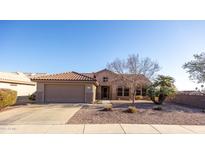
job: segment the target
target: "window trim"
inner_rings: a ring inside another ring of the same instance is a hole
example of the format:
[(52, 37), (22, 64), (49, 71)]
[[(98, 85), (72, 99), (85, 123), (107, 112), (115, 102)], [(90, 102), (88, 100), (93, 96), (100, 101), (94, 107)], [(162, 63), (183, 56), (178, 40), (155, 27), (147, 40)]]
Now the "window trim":
[(147, 96), (146, 92), (147, 90), (147, 88), (141, 87), (143, 88), (138, 88), (140, 87), (136, 88), (136, 95), (145, 96)]
[[(130, 95), (130, 88), (126, 87), (122, 88), (124, 89), (124, 95), (122, 96), (129, 97)], [(125, 95), (125, 91), (127, 90), (126, 94), (128, 94), (129, 95)], [(127, 93), (127, 92), (128, 92), (129, 93)]]
[(108, 82), (108, 77), (103, 77), (103, 82)]
[[(122, 97), (123, 95), (123, 87), (118, 87), (117, 90), (117, 95), (118, 97)], [(121, 95), (119, 95), (119, 89), (121, 89)]]
[[(117, 88), (117, 96), (120, 97), (129, 97), (130, 95), (130, 88), (128, 87), (123, 87), (125, 86), (121, 87), (120, 86), (118, 87)], [(119, 95), (119, 89), (121, 89), (122, 93), (121, 91), (122, 95)], [(126, 90), (128, 90), (128, 93), (126, 93), (127, 94), (129, 95), (125, 95), (125, 91)]]

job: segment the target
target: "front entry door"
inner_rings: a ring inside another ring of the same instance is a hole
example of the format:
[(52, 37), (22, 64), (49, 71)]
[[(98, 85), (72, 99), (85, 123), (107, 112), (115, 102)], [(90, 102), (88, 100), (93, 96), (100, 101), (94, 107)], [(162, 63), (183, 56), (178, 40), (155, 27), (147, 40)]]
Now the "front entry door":
[(101, 99), (107, 99), (105, 100), (109, 99), (109, 87), (105, 86), (102, 86), (101, 89)]

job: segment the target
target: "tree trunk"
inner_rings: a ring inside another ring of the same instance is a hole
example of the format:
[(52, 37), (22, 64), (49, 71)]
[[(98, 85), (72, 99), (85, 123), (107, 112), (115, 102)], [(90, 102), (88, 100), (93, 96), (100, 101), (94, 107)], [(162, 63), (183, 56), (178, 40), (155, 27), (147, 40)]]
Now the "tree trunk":
[(132, 103), (134, 104), (135, 103), (136, 91), (134, 90), (133, 94)]
[(162, 105), (164, 101), (166, 98), (166, 96), (162, 94), (160, 94), (157, 102), (154, 97), (153, 99), (152, 97), (152, 100), (155, 104), (160, 105)]

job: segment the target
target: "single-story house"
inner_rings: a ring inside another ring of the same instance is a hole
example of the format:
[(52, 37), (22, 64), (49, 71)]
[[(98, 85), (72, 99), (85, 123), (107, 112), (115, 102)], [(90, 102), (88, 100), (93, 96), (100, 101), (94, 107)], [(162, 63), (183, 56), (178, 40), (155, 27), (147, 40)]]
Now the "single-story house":
[(32, 94), (36, 91), (36, 83), (31, 81), (29, 77), (27, 77), (24, 73), (18, 72), (0, 72), (0, 88), (9, 89), (17, 91), (17, 95), (18, 97), (31, 95)]
[[(90, 103), (95, 102), (96, 99), (114, 100), (119, 99), (131, 99), (131, 91), (129, 85), (121, 81), (118, 74), (115, 73), (106, 69), (100, 71), (91, 73), (85, 73), (69, 72), (57, 74), (48, 75), (32, 78), (32, 81), (37, 82), (37, 94), (36, 98), (38, 102), (42, 102), (46, 103), (53, 102), (58, 103), (56, 102), (62, 103), (60, 102), (67, 103)], [(152, 83), (143, 75), (135, 75), (127, 74), (126, 77), (135, 77), (139, 80), (139, 84), (136, 88), (137, 91), (137, 95), (146, 95), (146, 85)]]
[[(96, 99), (101, 100), (113, 100), (126, 99), (124, 100), (132, 99), (131, 89), (132, 88), (128, 85), (133, 83), (128, 83), (128, 81), (126, 81), (126, 83), (123, 81), (122, 80), (121, 75), (118, 74), (106, 69), (104, 69), (97, 72), (89, 73), (83, 73), (83, 74), (96, 79), (99, 84), (97, 87), (96, 95)], [(124, 77), (129, 78), (135, 78), (136, 81), (138, 81), (138, 85), (136, 88), (136, 95), (146, 96), (146, 90), (147, 86), (151, 84), (151, 81), (143, 75), (141, 74), (135, 75), (137, 74), (124, 74)]]
[(80, 74), (76, 72), (66, 72), (64, 73), (48, 75), (37, 77), (32, 78), (32, 81), (37, 82), (37, 86), (36, 99), (38, 102), (49, 103), (91, 103), (95, 101), (96, 95), (96, 88), (98, 84), (96, 80), (96, 79)]

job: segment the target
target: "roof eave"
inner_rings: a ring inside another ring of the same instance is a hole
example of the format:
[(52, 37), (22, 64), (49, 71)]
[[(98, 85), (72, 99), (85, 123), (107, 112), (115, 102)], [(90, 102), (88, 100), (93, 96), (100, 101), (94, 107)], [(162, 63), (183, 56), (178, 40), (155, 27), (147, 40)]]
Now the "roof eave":
[(32, 81), (37, 82), (61, 82), (66, 83), (67, 81), (67, 83), (71, 82), (74, 83), (72, 82), (77, 83), (83, 83), (81, 82), (86, 83), (92, 83), (96, 85), (96, 86), (100, 84), (95, 80), (91, 81), (93, 80), (88, 81), (90, 80), (65, 80), (51, 79), (31, 79)]
[(21, 84), (26, 85), (31, 85), (35, 86), (35, 83), (33, 82), (20, 81), (14, 80), (1, 80), (0, 78), (0, 82), (7, 83)]

